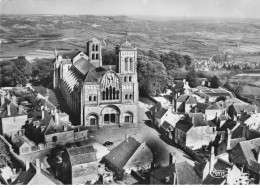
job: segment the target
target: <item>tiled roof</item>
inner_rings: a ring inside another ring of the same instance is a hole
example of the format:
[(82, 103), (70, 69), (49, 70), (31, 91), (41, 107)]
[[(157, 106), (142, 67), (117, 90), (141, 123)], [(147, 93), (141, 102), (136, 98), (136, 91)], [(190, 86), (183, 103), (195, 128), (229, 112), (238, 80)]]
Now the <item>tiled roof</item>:
[(131, 137), (128, 138), (122, 142), (117, 146), (110, 151), (110, 153), (105, 156), (104, 155), (104, 159), (108, 161), (118, 168), (123, 168), (125, 164), (126, 164), (133, 154), (134, 154), (141, 144), (140, 142)]
[[(193, 126), (197, 127), (202, 126), (207, 126), (207, 122), (205, 121), (203, 116), (202, 113), (188, 113), (190, 114), (185, 114), (185, 117), (177, 122), (176, 127), (178, 129), (183, 130), (181, 131), (186, 132)], [(195, 122), (192, 122), (193, 121)]]
[[(173, 184), (173, 176), (172, 176), (175, 171), (176, 174), (177, 182), (177, 185), (193, 185), (202, 184), (202, 180), (201, 179), (195, 171), (193, 167), (186, 161), (182, 161), (177, 163), (171, 164), (169, 166), (161, 168), (151, 172), (151, 175), (157, 179), (158, 180), (165, 184)], [(169, 181), (170, 182), (165, 182), (165, 181), (168, 176), (170, 178)]]
[(61, 62), (61, 64), (72, 64), (71, 60), (69, 59), (62, 59)]
[(177, 100), (177, 102), (186, 102), (186, 100), (187, 100), (189, 96), (187, 95), (181, 95)]
[(206, 185), (219, 185), (223, 184), (226, 180), (225, 178), (216, 178), (212, 176), (211, 176), (209, 173), (203, 181), (203, 184)]
[[(1, 108), (4, 110), (0, 111), (0, 117), (4, 118), (7, 117), (11, 117), (18, 116), (27, 115), (27, 114), (23, 109), (22, 112), (23, 113), (19, 114), (19, 109), (18, 109), (19, 107), (11, 101), (9, 99), (5, 98), (5, 102), (2, 106), (1, 104)], [(11, 116), (7, 116), (7, 107), (8, 103), (10, 106), (10, 112)]]
[(155, 111), (153, 110), (157, 109), (157, 112), (162, 106), (160, 102), (156, 103), (152, 108), (151, 106), (150, 111)]
[(166, 130), (170, 127), (172, 127), (172, 125), (166, 121), (164, 121), (162, 125), (160, 126)]
[(101, 43), (100, 42), (98, 39), (94, 38), (93, 38), (88, 41), (90, 42), (97, 43)]
[(90, 70), (87, 75), (84, 81), (85, 82), (98, 82), (100, 77), (104, 75), (108, 70), (107, 70), (102, 67), (97, 67), (97, 68)]
[(254, 112), (256, 108), (259, 113), (259, 109), (256, 107), (258, 106), (246, 104), (234, 104), (232, 105), (237, 113), (240, 114), (244, 112), (250, 113), (254, 113)]
[(127, 41), (124, 41), (120, 46), (119, 44), (119, 48), (124, 50), (124, 49), (128, 50), (129, 48), (130, 50), (134, 49), (134, 48), (131, 43), (126, 40)]
[(211, 104), (207, 103), (197, 103), (196, 107), (199, 109), (204, 110)]
[(84, 75), (85, 75), (89, 72), (88, 71), (95, 69), (95, 66), (90, 63), (88, 63), (90, 62), (84, 59), (85, 58), (80, 58), (80, 59), (76, 61), (73, 65), (77, 69)]
[(67, 149), (68, 153), (70, 157), (70, 161), (72, 166), (80, 164), (95, 162), (97, 161), (96, 154), (95, 150), (94, 150), (93, 146), (83, 146), (79, 147)]
[(206, 109), (207, 110), (222, 110), (222, 108), (216, 103), (212, 103), (214, 104), (210, 104)]
[(237, 122), (232, 120), (233, 119), (230, 119), (226, 121), (221, 127), (217, 128), (217, 131), (226, 131), (228, 129), (233, 130), (237, 124)]
[(232, 168), (234, 165), (221, 159), (222, 158), (218, 158), (215, 164), (214, 165), (214, 169), (219, 170), (226, 170), (228, 168)]
[(244, 137), (240, 137), (242, 138), (238, 138), (232, 139), (230, 141), (230, 149), (232, 149), (236, 147), (239, 142), (246, 141), (246, 138)]
[(168, 110), (162, 107), (155, 115), (156, 118), (161, 119)]
[(260, 163), (259, 163), (256, 161), (250, 159), (249, 162), (249, 168), (248, 166), (249, 170), (250, 170), (257, 174), (259, 174), (260, 170)]
[(196, 99), (191, 96), (189, 96), (189, 97), (185, 103), (188, 104), (196, 104), (197, 103)]
[(17, 148), (19, 148), (25, 143), (26, 143), (31, 146), (34, 146), (35, 144), (34, 142), (30, 140), (25, 136), (23, 135), (24, 136), (20, 135), (15, 135), (13, 139), (12, 140), (12, 141)]

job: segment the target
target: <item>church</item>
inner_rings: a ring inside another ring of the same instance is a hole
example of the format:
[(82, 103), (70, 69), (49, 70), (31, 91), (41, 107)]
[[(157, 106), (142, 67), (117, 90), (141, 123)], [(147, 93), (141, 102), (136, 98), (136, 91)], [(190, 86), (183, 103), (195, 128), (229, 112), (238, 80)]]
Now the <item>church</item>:
[(94, 127), (99, 128), (105, 126), (112, 126), (114, 125), (123, 126), (127, 124), (138, 124), (138, 106), (139, 96), (137, 76), (137, 48), (127, 41), (115, 47), (116, 59), (115, 66), (103, 66), (102, 61), (102, 47), (100, 41), (94, 38), (87, 42), (86, 53), (80, 51), (70, 59), (65, 59), (55, 51), (56, 59), (54, 63), (54, 76), (53, 85), (54, 89), (59, 90), (66, 102), (70, 112), (70, 116), (76, 119), (77, 124), (83, 125), (87, 127)]

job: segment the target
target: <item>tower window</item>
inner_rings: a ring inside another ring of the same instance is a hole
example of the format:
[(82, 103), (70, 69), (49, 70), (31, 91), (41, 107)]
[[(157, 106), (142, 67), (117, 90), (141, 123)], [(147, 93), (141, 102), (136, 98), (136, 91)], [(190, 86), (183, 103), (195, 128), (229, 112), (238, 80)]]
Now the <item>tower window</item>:
[(96, 51), (98, 51), (98, 47), (99, 48), (97, 44), (96, 46)]
[(129, 82), (133, 81), (132, 80), (132, 77), (130, 75), (129, 77)]
[(129, 70), (128, 69), (128, 58), (125, 58), (125, 71)]
[(93, 43), (92, 47), (92, 51), (95, 51), (95, 45)]
[(92, 101), (92, 96), (89, 96), (89, 101)]
[(95, 54), (92, 54), (92, 59), (95, 59)]
[(99, 59), (99, 54), (96, 54), (96, 59)]
[(127, 82), (127, 77), (125, 76), (124, 78), (124, 82)]
[(129, 99), (132, 99), (132, 94), (129, 94)]
[(94, 95), (93, 100), (96, 101), (96, 96), (95, 97)]
[(133, 58), (130, 58), (129, 69), (130, 71), (134, 71), (132, 70), (133, 68)]
[(125, 95), (125, 99), (128, 99), (128, 95), (126, 93)]

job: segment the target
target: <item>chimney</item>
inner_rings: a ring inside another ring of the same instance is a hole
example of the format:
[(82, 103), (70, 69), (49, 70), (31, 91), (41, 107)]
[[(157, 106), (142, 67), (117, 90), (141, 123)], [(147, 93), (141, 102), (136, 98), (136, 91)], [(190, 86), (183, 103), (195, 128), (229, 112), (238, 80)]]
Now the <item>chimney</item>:
[(64, 132), (67, 132), (68, 130), (66, 123), (63, 127)]
[(173, 185), (176, 185), (177, 181), (176, 183), (177, 179), (176, 172), (174, 172), (173, 175)]
[(209, 98), (210, 97), (206, 96), (205, 101), (205, 103), (208, 103), (209, 102)]
[(172, 152), (170, 153), (169, 154), (169, 165), (170, 165), (176, 162), (176, 157), (174, 153)]
[(257, 162), (260, 163), (260, 146), (258, 146), (257, 157)]
[(205, 121), (207, 121), (207, 115), (205, 115)]
[(11, 92), (7, 91), (7, 98), (10, 99), (10, 93)]
[(209, 174), (210, 172), (210, 175), (213, 170), (215, 162), (215, 161), (214, 146), (211, 146), (211, 151), (209, 165)]
[(44, 119), (45, 115), (45, 110), (43, 109), (41, 110), (42, 114), (42, 119)]
[(78, 132), (80, 132), (80, 126), (76, 127), (78, 128)]
[(246, 137), (246, 130), (247, 132), (246, 128), (247, 129), (246, 125), (242, 125), (242, 137)]
[(2, 106), (5, 102), (5, 97), (2, 93), (1, 98), (1, 102), (0, 106)]
[(36, 172), (37, 174), (41, 173), (41, 169), (40, 160), (39, 158), (37, 159), (36, 160)]
[(198, 111), (198, 108), (196, 106), (195, 108), (195, 113), (199, 112)]
[(227, 150), (230, 150), (230, 145), (232, 133), (230, 130), (230, 129), (227, 128), (227, 137), (226, 144)]
[(44, 106), (42, 104), (41, 106), (41, 110), (44, 110)]
[(28, 171), (30, 167), (30, 163), (27, 159), (26, 161), (26, 171)]
[(11, 103), (7, 104), (7, 116), (11, 116), (10, 104)]
[(255, 107), (254, 114), (257, 114), (257, 107)]
[(192, 117), (192, 120), (191, 122), (194, 126), (195, 121), (194, 117)]
[(129, 137), (126, 133), (125, 135), (125, 140), (128, 141), (128, 137)]
[(18, 105), (18, 114), (22, 114), (22, 109), (23, 109), (22, 105)]
[(16, 96), (14, 95), (12, 95), (12, 101), (15, 105), (17, 101), (16, 100)]
[(55, 122), (58, 126), (59, 123), (59, 115), (56, 109), (54, 113)]
[(44, 169), (44, 165), (43, 161), (40, 165), (40, 168), (43, 169)]

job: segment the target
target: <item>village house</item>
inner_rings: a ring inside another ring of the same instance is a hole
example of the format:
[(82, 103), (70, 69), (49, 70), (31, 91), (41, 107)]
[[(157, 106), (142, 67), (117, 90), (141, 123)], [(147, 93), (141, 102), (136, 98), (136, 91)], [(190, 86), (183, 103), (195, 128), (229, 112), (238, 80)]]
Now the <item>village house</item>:
[(259, 110), (257, 106), (248, 104), (233, 104), (228, 107), (228, 111), (227, 111), (230, 117), (235, 121), (239, 119), (243, 113), (251, 114), (255, 114), (259, 113)]
[(12, 183), (11, 181), (11, 185), (62, 185), (62, 183), (56, 179), (48, 172), (44, 170), (43, 169), (39, 159), (36, 159), (36, 164), (31, 163), (30, 164), (28, 160), (26, 163), (26, 169), (27, 170), (18, 172), (17, 177)]
[(176, 123), (175, 130), (175, 134), (174, 139), (175, 143), (176, 143), (183, 147), (188, 147), (194, 150), (200, 148), (204, 145), (208, 145), (211, 141), (215, 139), (216, 134), (215, 127), (210, 127), (204, 117), (202, 113), (188, 113), (190, 114), (185, 114), (185, 116), (180, 120)]
[(173, 108), (174, 112), (178, 112), (187, 113), (191, 112), (193, 107), (197, 104), (197, 102), (195, 98), (189, 95), (180, 95), (178, 98), (173, 100)]
[(121, 180), (123, 179), (125, 174), (130, 174), (132, 170), (133, 171), (145, 170), (150, 169), (153, 162), (153, 155), (151, 151), (146, 145), (143, 141), (143, 143), (138, 142), (135, 138), (131, 137), (128, 137), (126, 134), (126, 137), (124, 141), (114, 148), (105, 156), (104, 156), (102, 161), (105, 163), (106, 167), (114, 172), (115, 172), (115, 178)]
[[(170, 156), (170, 161), (168, 166), (159, 168), (160, 169), (153, 170), (150, 174), (150, 184), (153, 185), (198, 185), (202, 184), (202, 180), (191, 165), (186, 161), (177, 162), (174, 160), (174, 156)], [(169, 154), (172, 155), (174, 154)]]
[(243, 113), (240, 118), (239, 120), (241, 125), (244, 125), (250, 128), (251, 129), (256, 130), (260, 132), (260, 113), (252, 114)]
[(23, 110), (22, 106), (15, 103), (15, 98), (13, 103), (12, 99), (11, 101), (8, 96), (6, 97), (3, 95), (1, 95), (0, 106), (0, 134), (4, 135), (8, 135), (9, 137), (14, 133), (15, 133), (20, 130), (23, 125), (25, 125), (25, 121), (26, 122), (28, 117), (27, 113)]
[(248, 170), (254, 175), (255, 175), (256, 180), (259, 181), (260, 175), (260, 138), (254, 138), (256, 139), (247, 140), (239, 142), (230, 152), (230, 161), (237, 165), (237, 166), (246, 168)]
[(211, 148), (210, 158), (208, 161), (206, 158), (205, 162), (201, 163), (196, 163), (194, 168), (195, 170), (199, 175), (202, 180), (204, 185), (222, 185), (227, 184), (232, 185), (239, 181), (241, 177), (241, 172), (235, 165), (231, 163), (221, 159), (222, 158), (215, 157), (215, 153), (213, 145)]
[(62, 161), (61, 166), (62, 167), (58, 168), (57, 177), (61, 179), (64, 184), (69, 184), (76, 185), (89, 183), (93, 184), (94, 183), (98, 180), (99, 176), (98, 175), (98, 166), (99, 164), (97, 160), (96, 153), (95, 149), (91, 146), (80, 146), (82, 147), (71, 148), (67, 148), (62, 154)]

